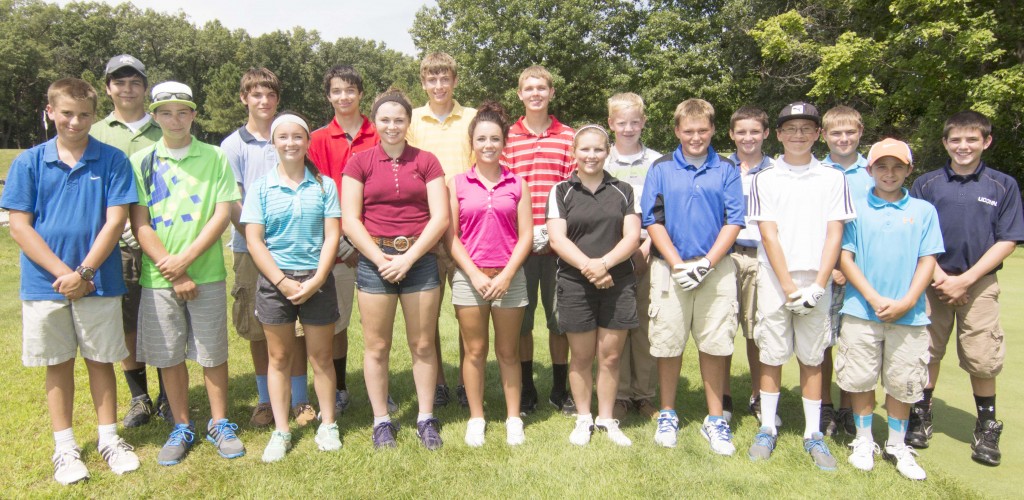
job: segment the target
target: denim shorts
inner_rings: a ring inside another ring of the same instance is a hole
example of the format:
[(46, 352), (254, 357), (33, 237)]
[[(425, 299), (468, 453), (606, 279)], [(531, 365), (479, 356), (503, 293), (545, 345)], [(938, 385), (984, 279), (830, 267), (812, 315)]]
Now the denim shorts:
[[(438, 272), (437, 257), (432, 253), (427, 253), (413, 264), (403, 279), (397, 283), (391, 283), (383, 279), (380, 275), (375, 264), (364, 256), (360, 255), (357, 267), (356, 286), (359, 291), (374, 294), (381, 294), (396, 295), (420, 292), (440, 287)], [(395, 256), (401, 252), (389, 247), (381, 247), (383, 253)]]

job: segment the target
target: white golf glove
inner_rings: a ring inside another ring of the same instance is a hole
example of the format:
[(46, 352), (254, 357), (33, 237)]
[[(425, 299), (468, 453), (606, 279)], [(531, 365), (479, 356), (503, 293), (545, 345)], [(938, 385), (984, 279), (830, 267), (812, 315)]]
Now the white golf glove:
[(343, 236), (339, 240), (339, 244), (338, 248), (337, 257), (343, 260), (348, 259), (356, 250), (354, 246)]
[(787, 297), (791, 300), (784, 305), (793, 313), (802, 316), (811, 312), (816, 306), (819, 300), (823, 297), (825, 290), (815, 283), (806, 287), (799, 289)]
[(123, 232), (121, 236), (121, 242), (125, 245), (132, 249), (137, 250), (141, 248), (131, 230), (130, 224), (126, 223)]
[(696, 289), (710, 272), (714, 270), (710, 262), (707, 258), (703, 258), (695, 262), (688, 264), (681, 264), (673, 267), (673, 272), (672, 277), (682, 289), (688, 291)]
[(549, 242), (548, 233), (546, 225), (540, 225), (538, 226), (534, 226), (533, 248), (533, 252), (539, 252), (545, 249)]

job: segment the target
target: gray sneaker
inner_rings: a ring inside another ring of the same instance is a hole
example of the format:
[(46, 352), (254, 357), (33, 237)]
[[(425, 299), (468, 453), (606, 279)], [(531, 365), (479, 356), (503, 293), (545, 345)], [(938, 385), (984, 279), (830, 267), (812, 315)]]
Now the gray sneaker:
[(776, 445), (776, 437), (772, 432), (771, 427), (763, 426), (759, 430), (754, 439), (754, 442), (748, 450), (748, 457), (752, 460), (756, 461), (769, 459)]
[(208, 429), (207, 440), (214, 444), (217, 448), (218, 453), (225, 458), (236, 458), (245, 455), (245, 447), (236, 435), (237, 425), (229, 422), (227, 419), (221, 419), (216, 421), (210, 420), (208, 424)]
[(179, 464), (187, 454), (193, 443), (194, 439), (194, 427), (190, 424), (176, 424), (174, 428), (171, 432), (167, 441), (158, 454), (157, 458), (160, 465), (168, 466)]
[(153, 403), (148, 394), (143, 394), (132, 399), (129, 408), (123, 420), (123, 426), (126, 428), (132, 428), (141, 426), (149, 422), (153, 413)]
[(387, 409), (389, 413), (395, 413), (398, 411), (399, 407), (395, 400), (394, 400), (389, 392), (387, 400)]
[(804, 448), (810, 455), (813, 461), (821, 470), (830, 471), (836, 470), (837, 465), (837, 461), (831, 454), (827, 446), (823, 440), (824, 436), (820, 431), (812, 434), (811, 439), (804, 439)]
[(347, 410), (350, 404), (350, 396), (348, 390), (336, 390), (335, 409), (335, 414), (336, 418)]

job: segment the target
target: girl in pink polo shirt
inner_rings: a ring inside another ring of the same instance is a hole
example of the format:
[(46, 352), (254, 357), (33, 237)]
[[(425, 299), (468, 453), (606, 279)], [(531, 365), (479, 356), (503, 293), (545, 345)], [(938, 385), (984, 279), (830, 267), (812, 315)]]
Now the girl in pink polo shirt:
[(469, 446), (478, 447), (484, 444), (483, 392), (485, 367), (488, 350), (488, 321), (492, 317), (495, 325), (495, 351), (499, 363), (507, 410), (506, 431), (508, 445), (521, 445), (525, 440), (523, 422), (519, 417), (521, 390), (521, 367), (519, 359), (519, 332), (527, 303), (526, 278), (521, 266), (531, 251), (533, 225), (529, 190), (524, 181), (498, 163), (509, 131), (508, 117), (500, 104), (489, 101), (483, 104), (469, 126), (469, 137), (477, 162), (470, 171), (456, 176), (449, 182), (452, 222), (447, 233), (446, 243), (457, 266), (452, 285), (452, 300), (460, 326), (465, 354), (462, 370), (470, 411), (465, 440)]

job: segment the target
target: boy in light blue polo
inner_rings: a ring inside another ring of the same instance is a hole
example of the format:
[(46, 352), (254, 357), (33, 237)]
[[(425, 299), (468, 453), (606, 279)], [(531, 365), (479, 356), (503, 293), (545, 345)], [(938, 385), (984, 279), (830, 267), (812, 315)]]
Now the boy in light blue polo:
[(927, 202), (911, 197), (902, 184), (913, 168), (911, 152), (906, 143), (887, 138), (870, 148), (868, 170), (876, 183), (865, 198), (855, 199), (858, 218), (845, 224), (840, 267), (850, 283), (841, 312), (845, 318), (838, 342), (837, 384), (851, 394), (856, 432), (849, 461), (856, 468), (867, 471), (872, 470), (876, 446), (871, 433), (876, 387), (880, 374), (886, 393), (889, 434), (882, 456), (894, 463), (901, 474), (910, 479), (923, 480), (927, 476), (914, 458), (915, 453), (905, 442), (911, 405), (922, 397), (928, 374), (927, 364), (929, 341), (924, 293), (930, 282), (938, 254), (945, 250), (935, 208)]

